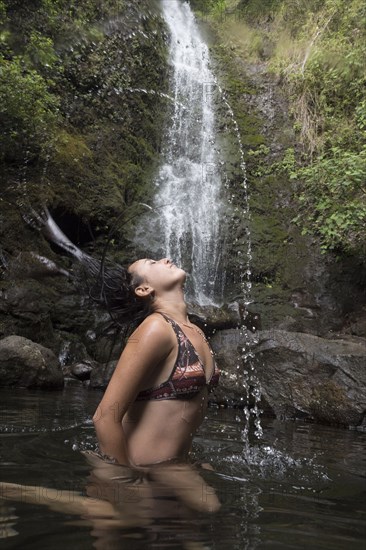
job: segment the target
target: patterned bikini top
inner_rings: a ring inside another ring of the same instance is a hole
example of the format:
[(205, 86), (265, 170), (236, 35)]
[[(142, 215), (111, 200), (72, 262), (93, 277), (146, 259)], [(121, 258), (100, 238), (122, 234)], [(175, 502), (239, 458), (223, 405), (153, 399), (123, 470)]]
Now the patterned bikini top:
[[(207, 382), (206, 378), (204, 366), (200, 358), (193, 345), (176, 322), (172, 319), (162, 314), (161, 314), (172, 327), (177, 337), (178, 345), (178, 353), (176, 361), (169, 377), (166, 381), (157, 386), (146, 389), (142, 391), (137, 395), (136, 400), (187, 399), (192, 398), (200, 392), (203, 387), (207, 386), (209, 390), (218, 385), (220, 373), (213, 357), (213, 373)], [(210, 347), (212, 357), (213, 353)]]

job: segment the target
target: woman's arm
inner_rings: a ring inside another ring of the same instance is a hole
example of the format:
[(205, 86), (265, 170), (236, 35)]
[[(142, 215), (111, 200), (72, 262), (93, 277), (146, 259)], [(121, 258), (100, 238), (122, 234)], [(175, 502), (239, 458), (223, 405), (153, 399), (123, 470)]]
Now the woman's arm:
[(144, 380), (152, 371), (158, 367), (171, 351), (174, 345), (174, 341), (165, 321), (159, 317), (152, 316), (146, 319), (132, 334), (118, 362), (115, 370), (103, 397), (93, 417), (94, 424), (101, 452), (116, 459), (121, 464), (130, 465), (122, 423), (122, 419), (139, 392)]

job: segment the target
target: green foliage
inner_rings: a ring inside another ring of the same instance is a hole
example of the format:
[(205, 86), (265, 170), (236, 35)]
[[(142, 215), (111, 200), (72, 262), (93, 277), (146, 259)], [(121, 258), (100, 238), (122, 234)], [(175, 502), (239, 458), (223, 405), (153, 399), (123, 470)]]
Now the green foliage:
[(281, 0), (262, 0), (260, 3), (256, 0), (240, 0), (238, 7), (242, 14), (247, 20), (256, 22), (261, 19), (271, 17), (281, 4)]
[[(103, 231), (107, 231), (124, 210), (134, 208), (136, 202), (149, 200), (149, 186), (156, 162), (168, 100), (158, 93), (166, 90), (168, 72), (162, 19), (150, 8), (150, 0), (71, 0), (0, 0), (0, 160), (2, 179), (0, 218), (10, 201), (37, 207), (44, 204), (59, 211), (69, 211), (86, 219), (103, 241)], [(116, 229), (116, 242), (122, 247), (129, 228), (122, 225)], [(3, 245), (9, 249), (22, 243), (8, 243), (8, 235), (1, 236)], [(140, 88), (152, 90), (151, 94), (138, 92)], [(108, 23), (111, 18), (113, 22), (112, 28)]]
[[(262, 143), (257, 148), (253, 149), (249, 149), (247, 153), (248, 161), (249, 168), (251, 168), (251, 175), (257, 177), (261, 178), (268, 175), (272, 173), (273, 168), (268, 161), (268, 155), (270, 152), (270, 148)], [(253, 162), (253, 168), (250, 167)]]
[(37, 31), (32, 31), (29, 38), (29, 41), (25, 49), (25, 60), (28, 60), (29, 65), (36, 67), (50, 67), (54, 65), (58, 59), (58, 57), (54, 49), (54, 45), (52, 39), (43, 35)]
[(315, 40), (316, 32), (301, 66), (294, 65), (287, 72), (286, 79), (290, 86), (296, 120), (304, 146), (303, 154), (298, 157), (298, 166), (292, 168), (292, 176), (301, 182), (299, 199), (301, 208), (297, 220), (305, 232), (314, 232), (319, 235), (324, 249), (342, 250), (363, 255), (365, 251), (366, 178), (365, 123), (366, 96), (365, 92), (366, 76), (364, 60), (366, 56), (366, 11), (359, 0), (355, 0), (346, 4), (329, 0), (318, 17), (325, 21), (322, 34)]
[(34, 70), (25, 68), (18, 57), (10, 61), (0, 57), (0, 105), (1, 127), (2, 131), (0, 136), (1, 160), (13, 161), (23, 160), (26, 152), (28, 160), (37, 155), (52, 137), (58, 115), (59, 100), (49, 92), (47, 84), (40, 74)]
[(202, 13), (208, 14), (217, 4), (216, 0), (191, 0), (190, 3), (193, 9)]
[(300, 207), (300, 213), (297, 219), (303, 226), (303, 233), (308, 233), (315, 230), (320, 235), (324, 249), (345, 249), (351, 252), (355, 250), (366, 253), (366, 145), (357, 153), (334, 147), (324, 154), (320, 155), (310, 165), (297, 169), (292, 173), (292, 177), (303, 182), (303, 188), (299, 195)]
[[(298, 202), (299, 210), (295, 220), (305, 233), (319, 235), (323, 249), (349, 252), (363, 256), (365, 252), (366, 171), (365, 162), (366, 112), (366, 12), (363, 0), (351, 0), (347, 3), (340, 0), (310, 0), (304, 3), (297, 0), (240, 0), (237, 9), (240, 15), (235, 24), (259, 36), (267, 56), (269, 68), (280, 77), (287, 93), (294, 122), (294, 128), (300, 143), (297, 147), (288, 149), (282, 162), (276, 166), (277, 172), (289, 174), (295, 184), (295, 198)], [(256, 51), (247, 49), (246, 56), (252, 58)], [(258, 170), (262, 175), (263, 167), (259, 156)], [(258, 48), (257, 57), (262, 58)]]
[(6, 7), (3, 0), (0, 0), (0, 24), (3, 25), (6, 19)]
[(295, 151), (293, 147), (291, 147), (286, 150), (280, 166), (277, 167), (277, 169), (293, 176), (295, 172), (296, 168), (296, 158)]

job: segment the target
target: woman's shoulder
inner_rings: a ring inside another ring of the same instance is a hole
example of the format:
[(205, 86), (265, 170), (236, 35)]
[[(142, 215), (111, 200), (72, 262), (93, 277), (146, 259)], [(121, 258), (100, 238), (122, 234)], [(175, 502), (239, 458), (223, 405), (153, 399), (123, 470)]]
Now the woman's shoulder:
[(153, 312), (147, 316), (139, 326), (138, 328), (140, 327), (147, 326), (166, 327), (168, 324), (166, 318), (161, 314), (157, 312)]
[(166, 320), (161, 314), (157, 313), (152, 313), (145, 318), (130, 336), (130, 339), (139, 338), (139, 339), (147, 337), (148, 338), (156, 338), (160, 343), (162, 340), (169, 341), (173, 339), (174, 333), (172, 334), (171, 328), (169, 324)]
[(139, 325), (129, 337), (123, 352), (123, 357), (128, 362), (137, 360), (145, 361), (149, 364), (163, 360), (174, 348), (175, 344), (174, 337), (169, 330), (169, 326), (162, 317), (162, 320), (158, 314), (151, 314)]

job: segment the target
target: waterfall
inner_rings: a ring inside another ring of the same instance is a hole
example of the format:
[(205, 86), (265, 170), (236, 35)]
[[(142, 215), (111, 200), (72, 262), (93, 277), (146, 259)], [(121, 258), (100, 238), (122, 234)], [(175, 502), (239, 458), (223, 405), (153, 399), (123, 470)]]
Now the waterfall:
[(216, 141), (215, 114), (215, 80), (210, 68), (209, 50), (201, 36), (193, 13), (188, 3), (177, 0), (161, 0), (162, 12), (170, 32), (169, 61), (172, 71), (170, 95), (174, 97), (172, 112), (164, 139), (160, 168), (154, 183), (156, 189), (153, 210), (143, 217), (136, 233), (136, 244), (148, 254), (168, 257), (191, 274), (187, 281), (187, 295), (202, 305), (216, 303), (222, 301), (223, 279), (222, 254), (224, 246), (224, 232), (222, 190), (219, 153)]

